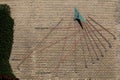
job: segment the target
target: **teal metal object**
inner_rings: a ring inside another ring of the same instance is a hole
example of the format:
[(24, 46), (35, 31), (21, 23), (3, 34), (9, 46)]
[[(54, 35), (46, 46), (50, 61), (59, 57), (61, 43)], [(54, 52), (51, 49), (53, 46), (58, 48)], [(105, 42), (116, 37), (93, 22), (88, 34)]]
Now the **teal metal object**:
[(84, 17), (81, 15), (77, 9), (78, 8), (74, 8), (74, 20), (78, 19), (82, 22), (85, 22), (86, 21)]

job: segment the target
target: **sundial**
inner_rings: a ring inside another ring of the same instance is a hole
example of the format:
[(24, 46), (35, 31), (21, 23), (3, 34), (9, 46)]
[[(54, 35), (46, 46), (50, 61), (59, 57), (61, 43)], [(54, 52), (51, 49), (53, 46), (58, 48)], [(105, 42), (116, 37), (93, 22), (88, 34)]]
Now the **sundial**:
[[(15, 20), (14, 31), (14, 42), (11, 54), (10, 61), (11, 66), (16, 77), (22, 80), (115, 80), (118, 72), (119, 74), (119, 61), (118, 59), (119, 55), (115, 53), (119, 53), (119, 42), (119, 16), (118, 12), (115, 13), (115, 10), (119, 11), (119, 6), (114, 4), (120, 2), (116, 0), (100, 0), (102, 1), (96, 0), (74, 0), (76, 1), (70, 0), (22, 0), (18, 1), (14, 0), (13, 1), (9, 0), (2, 0), (1, 4), (6, 4), (10, 6), (11, 10), (11, 17)], [(119, 79), (119, 76), (116, 78)]]
[[(42, 55), (42, 57), (34, 56), (34, 58), (38, 58), (37, 59), (33, 61), (36, 62), (38, 61), (40, 66), (39, 67), (44, 71), (37, 72), (35, 73), (46, 74), (55, 74), (59, 73), (59, 68), (62, 67), (62, 64), (66, 64), (67, 60), (67, 58), (71, 57), (71, 61), (73, 68), (74, 69), (70, 70), (76, 73), (80, 73), (79, 72), (77, 69), (79, 63), (81, 60), (81, 64), (85, 67), (83, 68), (89, 68), (89, 65), (92, 66), (98, 62), (103, 58), (104, 58), (104, 54), (111, 48), (112, 48), (112, 44), (109, 40), (111, 39), (116, 40), (116, 39), (115, 35), (106, 28), (104, 27), (91, 17), (89, 16), (85, 19), (79, 12), (76, 7), (75, 9), (74, 7), (74, 17), (73, 21), (72, 19), (70, 20), (74, 22), (73, 23), (73, 25), (70, 25), (69, 23), (69, 27), (65, 27), (65, 28), (60, 26), (64, 21), (64, 17), (60, 17), (62, 18), (57, 22), (57, 24), (51, 28), (46, 28), (50, 30), (48, 32), (39, 42), (39, 43), (30, 48), (31, 49), (27, 51), (30, 52), (21, 60), (17, 67), (18, 70), (20, 70), (21, 65), (24, 64), (25, 60), (26, 62), (28, 58), (33, 55)], [(44, 44), (51, 36), (53, 32), (54, 34), (54, 36), (59, 33), (62, 30), (63, 28), (66, 33), (67, 31), (67, 34), (62, 34), (62, 38), (61, 35), (59, 38), (61, 39), (56, 40), (57, 37), (56, 37), (46, 45), (42, 47), (40, 45)], [(43, 63), (42, 60), (49, 61), (49, 60), (52, 61), (52, 59), (56, 57), (55, 56), (57, 56), (58, 61), (59, 62), (55, 63), (54, 62), (48, 66), (49, 63)], [(45, 57), (48, 55), (43, 55), (47, 53), (46, 52), (52, 55), (50, 56), (54, 56), (49, 58)], [(109, 39), (105, 38), (108, 36), (105, 36), (106, 34), (110, 36), (110, 38)], [(41, 29), (38, 27), (34, 29)], [(54, 33), (56, 30), (58, 33)], [(54, 49), (57, 47), (58, 47), (58, 49)], [(53, 52), (55, 51), (57, 51), (57, 53)], [(80, 56), (78, 59), (76, 58), (79, 56)], [(81, 59), (79, 61), (79, 58), (83, 58)], [(68, 31), (70, 31), (71, 30), (70, 34)], [(46, 69), (47, 70), (49, 71), (46, 72)], [(75, 61), (78, 60), (79, 62)], [(53, 53), (55, 54), (53, 55), (52, 53)], [(35, 62), (34, 64), (36, 64)], [(42, 67), (41, 65), (42, 63)], [(59, 55), (60, 54), (62, 55)], [(45, 69), (45, 72), (44, 70)]]

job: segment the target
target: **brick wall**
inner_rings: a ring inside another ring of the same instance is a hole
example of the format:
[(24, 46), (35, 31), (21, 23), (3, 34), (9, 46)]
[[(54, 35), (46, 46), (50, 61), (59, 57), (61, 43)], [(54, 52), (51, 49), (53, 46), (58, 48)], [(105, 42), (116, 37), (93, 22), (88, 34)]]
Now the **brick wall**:
[[(84, 68), (84, 62), (82, 54), (80, 50), (76, 52), (77, 57), (76, 61), (77, 65), (76, 69), (77, 73), (73, 72), (75, 71), (74, 56), (72, 52), (68, 52), (71, 49), (70, 44), (72, 47), (73, 38), (70, 38), (67, 43), (67, 47), (64, 49), (69, 50), (67, 51), (62, 51), (62, 48), (64, 41), (62, 41), (59, 43), (43, 51), (39, 51), (35, 54), (32, 54), (20, 67), (20, 72), (17, 68), (18, 65), (25, 56), (31, 52), (30, 48), (32, 48), (39, 43), (41, 44), (35, 49), (32, 50), (35, 51), (42, 48), (43, 48), (50, 44), (52, 42), (57, 41), (67, 35), (71, 34), (73, 31), (73, 29), (68, 30), (66, 29), (58, 29), (53, 32), (46, 40), (41, 43), (40, 42), (44, 37), (50, 30), (52, 28), (59, 22), (62, 17), (63, 17), (63, 21), (62, 22), (58, 27), (65, 28), (74, 26), (73, 15), (74, 6), (75, 7), (77, 7), (83, 16), (87, 17), (88, 16), (94, 17), (94, 19), (107, 28), (111, 28), (109, 30), (114, 33), (118, 34), (117, 37), (119, 37), (119, 25), (115, 25), (116, 21), (115, 23), (116, 18), (114, 17), (116, 8), (115, 4), (119, 1), (117, 0), (0, 0), (0, 4), (6, 4), (10, 5), (12, 13), (12, 17), (15, 19), (15, 23), (14, 30), (15, 30), (14, 37), (14, 43), (11, 57), (10, 61), (15, 74), (18, 77), (22, 80), (89, 80), (90, 77), (91, 79), (92, 80), (119, 80), (117, 72), (119, 69), (118, 59), (117, 59), (119, 51), (116, 51), (119, 49), (119, 45), (117, 48), (116, 43), (119, 43), (119, 40), (115, 41), (111, 40), (113, 47), (112, 49), (108, 49), (108, 52), (104, 53), (105, 57), (104, 58), (100, 58), (100, 61), (95, 61), (96, 64), (94, 64), (88, 63), (88, 69)], [(64, 57), (64, 55), (68, 55), (66, 59), (61, 63), (59, 68), (55, 71), (54, 70), (55, 66), (59, 63), (59, 59)], [(118, 31), (116, 33), (116, 27)], [(107, 36), (108, 38), (111, 36)]]

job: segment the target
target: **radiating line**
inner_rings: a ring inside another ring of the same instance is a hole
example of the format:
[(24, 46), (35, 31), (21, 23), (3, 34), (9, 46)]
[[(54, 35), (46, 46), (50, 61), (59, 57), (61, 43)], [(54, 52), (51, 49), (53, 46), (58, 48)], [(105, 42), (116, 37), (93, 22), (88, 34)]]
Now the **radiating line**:
[(89, 28), (97, 39), (100, 43), (101, 45), (105, 50), (106, 52), (107, 50), (104, 45), (101, 41), (97, 36), (93, 30), (92, 32), (92, 29), (88, 22), (88, 20), (86, 18), (87, 22), (86, 22), (88, 26), (89, 24)]
[[(77, 44), (76, 39), (77, 35), (75, 33), (74, 37), (75, 35), (74, 42), (74, 49), (73, 54), (74, 58), (73, 62), (74, 60), (74, 67), (75, 73), (77, 73), (77, 69), (76, 66), (77, 68), (76, 58), (76, 54)], [(75, 30), (76, 32), (76, 28), (74, 26)]]
[[(60, 62), (59, 60), (58, 64), (52, 72), (55, 73), (56, 70), (57, 72), (57, 70), (60, 66), (61, 61), (62, 62), (63, 52), (60, 58)], [(67, 38), (65, 38), (63, 44), (62, 51), (64, 51), (66, 46), (67, 40)], [(68, 29), (67, 32), (68, 34)]]
[(113, 36), (114, 39), (116, 39), (115, 35), (109, 31), (100, 24), (98, 23), (92, 18), (88, 16), (91, 20), (101, 27), (103, 29)]
[(89, 19), (88, 22), (99, 34), (108, 44), (110, 49), (112, 47), (111, 43), (100, 33), (97, 29), (98, 28), (94, 28), (96, 27), (91, 23), (90, 23)]
[[(85, 37), (88, 37), (89, 40), (88, 40), (91, 46), (93, 51), (95, 54), (98, 60), (98, 56), (96, 51), (92, 43), (92, 40), (91, 40), (85, 27), (84, 25), (85, 30), (84, 28), (84, 32), (85, 31), (87, 36)], [(85, 25), (84, 22), (83, 24)], [(92, 57), (92, 54), (91, 55)], [(94, 63), (93, 62), (93, 64), (94, 64)]]
[[(57, 72), (57, 70), (60, 66), (61, 61), (62, 62), (63, 53), (60, 58), (60, 62), (59, 60), (58, 64), (52, 72), (55, 73), (56, 70)], [(62, 49), (63, 52), (65, 50), (65, 46), (66, 46), (67, 39), (65, 37)]]
[[(85, 50), (82, 44), (81, 42), (83, 42), (82, 41), (82, 37), (79, 36), (79, 41), (81, 41), (80, 43), (81, 43), (80, 46), (81, 44), (80, 49), (81, 48), (83, 52), (82, 51), (83, 55), (83, 56), (85, 64), (85, 68), (88, 68), (87, 64), (87, 60), (85, 56)], [(74, 27), (78, 28), (79, 34), (80, 36), (80, 28), (75, 26)]]
[[(62, 57), (60, 57), (60, 61), (58, 62), (59, 63), (52, 72), (55, 73), (55, 72), (60, 67), (60, 64), (63, 60), (65, 60), (66, 57), (68, 56), (66, 55), (63, 57), (63, 54)], [(63, 46), (62, 52), (64, 49), (65, 48), (65, 45), (67, 41), (67, 38), (65, 38), (65, 40), (64, 40), (64, 46)], [(74, 37), (76, 37), (75, 35)], [(77, 42), (75, 44), (77, 44)], [(74, 52), (73, 50), (72, 52)], [(76, 34), (75, 34), (76, 35)], [(68, 52), (69, 53), (69, 52)], [(63, 57), (63, 58), (62, 57)]]
[[(62, 22), (63, 18), (61, 18), (61, 20), (51, 29), (49, 33), (47, 33), (47, 35), (39, 42), (41, 43), (50, 36), (51, 33), (56, 29), (58, 25)], [(39, 47), (39, 43), (38, 45), (35, 47)]]
[[(85, 35), (84, 29), (81, 30), (82, 31), (85, 42), (88, 50), (89, 56), (90, 54), (91, 61), (93, 64), (93, 59), (90, 49), (88, 45), (87, 41), (86, 37), (87, 38)], [(79, 31), (80, 29), (80, 27), (78, 27)]]
[[(59, 62), (57, 63), (60, 63), (65, 60), (68, 56), (69, 55), (65, 55), (63, 58), (61, 57)], [(60, 66), (60, 64), (58, 64), (52, 72), (53, 74)], [(73, 51), (72, 49), (75, 47), (73, 46), (71, 50), (72, 50), (71, 54)], [(76, 43), (78, 43), (80, 41), (78, 40)], [(75, 37), (73, 34), (73, 39)], [(67, 54), (71, 52), (69, 50), (69, 52)], [(63, 54), (62, 57), (64, 54), (63, 52)]]
[[(88, 45), (87, 40), (85, 35), (83, 36), (88, 50), (88, 54), (89, 52), (91, 59), (92, 64), (93, 63), (93, 59), (92, 54)], [(84, 29), (83, 32), (82, 30), (83, 34), (85, 34)]]
[(79, 32), (73, 32), (75, 33), (70, 34), (72, 35), (66, 36), (63, 38), (59, 40), (54, 42), (55, 43), (52, 43), (49, 45), (41, 49), (40, 47), (40, 50), (34, 51), (26, 56), (18, 65), (17, 67), (19, 71), (20, 69), (19, 68), (22, 63), (28, 58), (29, 58), (31, 54), (37, 53), (38, 51), (42, 51), (41, 52), (50, 47), (58, 43), (66, 38), (70, 38), (69, 37), (74, 35), (75, 34)]
[[(103, 57), (103, 55), (102, 51), (99, 47), (99, 46), (94, 38), (92, 34), (89, 34), (93, 40), (93, 41), (98, 49), (102, 57)], [(86, 22), (86, 30), (89, 31), (87, 27), (89, 27), (89, 26)], [(98, 58), (98, 60), (99, 60), (99, 59)]]
[[(62, 22), (63, 18), (61, 18), (61, 19), (50, 31), (40, 42), (41, 43), (46, 39), (47, 39), (50, 34), (55, 30), (58, 25)], [(32, 49), (37, 49), (35, 48), (39, 47), (39, 42), (37, 45), (31, 48), (32, 50), (31, 54), (32, 53), (36, 52)], [(20, 65), (23, 63), (19, 64)]]
[[(86, 29), (85, 30), (83, 24), (85, 22), (87, 21), (83, 17), (82, 15), (80, 15), (79, 11), (76, 8), (74, 8), (74, 20), (77, 21), (80, 26), (82, 28), (82, 33), (83, 33), (84, 39), (86, 43), (87, 48), (93, 64), (93, 57), (92, 57), (92, 54), (90, 50), (90, 48), (88, 44), (87, 37), (89, 40), (90, 43), (94, 52), (96, 53), (93, 46), (92, 45), (90, 41), (90, 38), (89, 37), (88, 34), (86, 34), (87, 32), (86, 32)], [(85, 35), (86, 34), (86, 35)], [(87, 35), (87, 36), (86, 36)]]
[(85, 68), (88, 68), (87, 64), (87, 60), (85, 56), (85, 49), (83, 47), (82, 42), (81, 44), (82, 41), (80, 36), (80, 41), (79, 39), (80, 43), (81, 46), (79, 47), (81, 48), (83, 52), (82, 51), (83, 55), (83, 56), (85, 64)]

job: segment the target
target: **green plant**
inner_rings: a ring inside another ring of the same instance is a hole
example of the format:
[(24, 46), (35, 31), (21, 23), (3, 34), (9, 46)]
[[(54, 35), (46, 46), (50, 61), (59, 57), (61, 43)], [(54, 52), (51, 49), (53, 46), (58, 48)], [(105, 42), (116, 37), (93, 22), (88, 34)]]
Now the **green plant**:
[[(14, 74), (13, 73), (11, 66), (9, 62), (9, 60), (11, 53), (13, 41), (13, 35), (14, 31), (13, 28), (14, 24), (14, 20), (11, 18), (10, 11), (10, 7), (9, 6), (5, 4), (1, 4), (0, 7), (0, 78), (7, 77), (12, 77), (8, 79), (13, 80), (16, 78)], [(6, 78), (5, 80), (7, 80)]]

